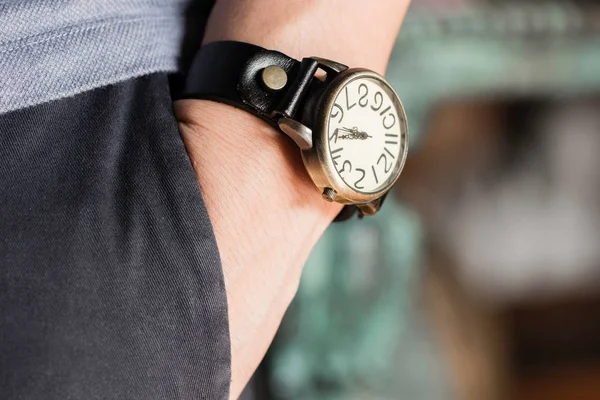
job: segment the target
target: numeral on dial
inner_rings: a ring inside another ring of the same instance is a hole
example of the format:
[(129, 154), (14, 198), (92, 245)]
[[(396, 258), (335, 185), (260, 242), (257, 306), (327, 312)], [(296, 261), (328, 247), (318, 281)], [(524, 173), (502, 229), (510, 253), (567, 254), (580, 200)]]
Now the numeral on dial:
[(348, 173), (351, 173), (352, 171), (352, 165), (350, 161), (346, 160), (345, 160), (342, 166), (342, 168), (339, 172), (340, 174), (344, 172), (346, 172), (346, 168), (348, 168)]
[(375, 166), (371, 166), (374, 178), (377, 184), (379, 183), (377, 175), (375, 168)]
[(391, 170), (392, 166), (391, 162), (388, 168), (387, 160), (387, 156), (385, 154), (381, 154), (377, 162), (377, 164), (378, 166), (383, 158), (384, 164), (384, 169), (385, 173), (387, 173)]
[[(396, 118), (394, 114), (392, 113), (390, 113), (384, 117), (382, 122), (385, 129), (390, 129), (394, 126), (396, 122)], [(391, 117), (392, 121), (389, 125), (387, 123), (386, 125), (386, 120)]]
[(352, 103), (354, 104), (350, 105), (349, 100), (348, 86), (345, 87), (346, 103), (346, 107), (348, 111), (355, 107), (357, 103)]
[(354, 183), (354, 186), (358, 189), (364, 189), (364, 186), (359, 186), (359, 183), (363, 181), (365, 177), (366, 173), (364, 169), (357, 168), (356, 171), (360, 172), (361, 173), (361, 177)]
[(337, 143), (339, 131), (339, 128), (336, 128), (333, 133), (329, 136), (329, 141), (331, 142), (334, 138), (334, 143)]
[[(360, 96), (358, 103), (360, 106), (364, 108), (368, 105), (368, 98), (367, 100), (368, 92), (368, 88), (366, 84), (362, 83), (361, 83), (358, 89), (358, 92)], [(361, 95), (361, 89), (365, 92)]]
[(383, 97), (382, 93), (378, 91), (379, 92), (376, 92), (374, 96), (374, 100), (375, 106), (371, 106), (371, 108), (373, 111), (377, 111), (382, 107), (383, 103)]
[(344, 117), (344, 111), (342, 107), (336, 103), (336, 104), (333, 105), (333, 109), (331, 113), (331, 118), (334, 119), (339, 117), (339, 120), (336, 122), (340, 123), (343, 121)]

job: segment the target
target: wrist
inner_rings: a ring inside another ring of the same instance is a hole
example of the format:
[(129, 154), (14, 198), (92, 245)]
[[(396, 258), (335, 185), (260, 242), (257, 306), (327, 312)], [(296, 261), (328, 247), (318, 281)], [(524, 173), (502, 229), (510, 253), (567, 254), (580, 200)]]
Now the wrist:
[[(329, 222), (335, 217), (341, 208), (340, 204), (333, 204), (323, 200), (321, 194), (308, 175), (301, 159), (300, 150), (289, 138), (256, 117), (244, 111), (225, 105), (209, 101), (197, 100), (180, 100), (175, 103), (175, 110), (185, 144), (201, 185), (212, 185), (212, 181), (218, 180), (218, 187), (211, 189), (225, 196), (232, 196), (238, 201), (242, 200), (254, 207), (269, 204), (277, 209), (296, 209), (310, 207), (315, 209)], [(252, 196), (245, 199), (239, 199), (240, 192), (251, 192)], [(228, 200), (222, 198), (217, 201)]]

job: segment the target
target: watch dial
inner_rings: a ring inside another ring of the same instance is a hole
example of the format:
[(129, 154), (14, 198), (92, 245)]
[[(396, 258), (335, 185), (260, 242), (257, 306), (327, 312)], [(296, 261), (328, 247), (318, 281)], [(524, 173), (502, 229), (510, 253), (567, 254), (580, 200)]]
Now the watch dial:
[(403, 163), (408, 139), (404, 113), (394, 93), (385, 83), (370, 77), (358, 77), (346, 83), (337, 96), (330, 111), (328, 129), (329, 154), (337, 172), (346, 185), (358, 192), (366, 194), (376, 193), (385, 189), (395, 180)]

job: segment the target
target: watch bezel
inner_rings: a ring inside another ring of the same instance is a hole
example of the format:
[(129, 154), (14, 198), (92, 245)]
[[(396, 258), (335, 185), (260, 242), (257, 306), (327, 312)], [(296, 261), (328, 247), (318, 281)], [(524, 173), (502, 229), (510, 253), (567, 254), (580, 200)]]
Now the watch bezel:
[[(406, 113), (401, 101), (395, 90), (382, 76), (371, 70), (360, 68), (352, 68), (339, 73), (332, 81), (320, 98), (315, 123), (313, 127), (313, 148), (302, 151), (303, 159), (310, 176), (322, 192), (326, 188), (330, 188), (336, 191), (335, 201), (345, 204), (365, 204), (380, 198), (388, 192), (400, 176), (407, 158), (409, 143), (409, 137)], [(377, 192), (369, 193), (363, 193), (355, 190), (345, 183), (336, 171), (333, 161), (328, 153), (329, 144), (328, 137), (330, 114), (334, 103), (337, 97), (347, 84), (356, 79), (367, 78), (376, 80), (388, 89), (392, 96), (392, 101), (399, 114), (399, 121), (402, 125), (401, 132), (405, 134), (401, 136), (402, 154), (396, 165), (397, 169), (396, 174), (389, 184)]]

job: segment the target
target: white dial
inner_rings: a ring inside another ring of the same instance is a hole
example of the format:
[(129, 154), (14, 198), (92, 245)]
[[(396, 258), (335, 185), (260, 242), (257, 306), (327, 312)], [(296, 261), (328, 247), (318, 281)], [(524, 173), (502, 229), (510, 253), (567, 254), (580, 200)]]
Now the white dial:
[(370, 77), (357, 77), (350, 81), (340, 90), (331, 107), (327, 132), (329, 149), (329, 155), (338, 174), (345, 184), (355, 191), (366, 194), (376, 193), (386, 189), (395, 181), (403, 164), (408, 137), (404, 112), (396, 99), (396, 95), (383, 81)]

